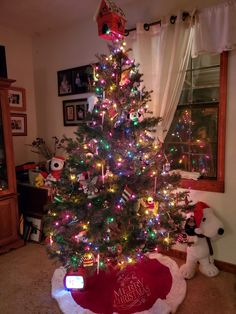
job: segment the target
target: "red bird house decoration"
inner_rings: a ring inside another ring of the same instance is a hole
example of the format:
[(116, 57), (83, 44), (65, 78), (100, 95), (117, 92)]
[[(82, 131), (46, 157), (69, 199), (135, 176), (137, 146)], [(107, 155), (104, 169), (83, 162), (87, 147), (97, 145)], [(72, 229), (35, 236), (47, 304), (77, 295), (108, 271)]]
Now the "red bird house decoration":
[(99, 36), (107, 40), (111, 40), (115, 38), (117, 37), (115, 36), (124, 36), (126, 19), (124, 13), (113, 1), (109, 0), (102, 0), (99, 6), (99, 8), (95, 17), (98, 25), (98, 30)]

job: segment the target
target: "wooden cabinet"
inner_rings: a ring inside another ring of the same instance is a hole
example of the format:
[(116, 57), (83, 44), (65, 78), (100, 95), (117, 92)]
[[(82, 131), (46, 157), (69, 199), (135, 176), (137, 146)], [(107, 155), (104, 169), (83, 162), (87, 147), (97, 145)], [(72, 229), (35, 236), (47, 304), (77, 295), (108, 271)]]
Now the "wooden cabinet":
[(13, 149), (11, 129), (10, 115), (8, 101), (8, 89), (13, 81), (11, 80), (0, 78), (0, 254), (14, 248), (21, 247), (24, 243), (18, 234), (18, 225), (19, 223), (17, 199), (16, 185), (15, 168), (13, 154)]

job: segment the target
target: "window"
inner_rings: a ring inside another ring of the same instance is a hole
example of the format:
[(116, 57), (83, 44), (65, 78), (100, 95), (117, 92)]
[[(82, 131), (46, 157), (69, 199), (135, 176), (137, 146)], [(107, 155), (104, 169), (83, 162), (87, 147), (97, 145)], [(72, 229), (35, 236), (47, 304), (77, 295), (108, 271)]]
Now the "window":
[(181, 186), (186, 188), (209, 191), (224, 192), (224, 166), (225, 132), (226, 100), (227, 60), (227, 53), (225, 52), (220, 55), (203, 55), (196, 58), (190, 58), (189, 64), (186, 73), (184, 85), (176, 112), (172, 123), (165, 140), (165, 149), (172, 169), (180, 169), (186, 174), (192, 174), (192, 179), (181, 178)]

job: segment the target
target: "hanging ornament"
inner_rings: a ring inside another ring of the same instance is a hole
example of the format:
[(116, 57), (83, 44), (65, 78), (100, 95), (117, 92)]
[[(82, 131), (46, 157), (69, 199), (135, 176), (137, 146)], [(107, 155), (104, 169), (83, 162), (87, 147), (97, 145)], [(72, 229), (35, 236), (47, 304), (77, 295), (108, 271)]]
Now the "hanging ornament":
[(137, 111), (132, 110), (128, 113), (127, 118), (127, 119), (132, 121), (135, 122), (142, 122), (144, 117), (143, 117), (142, 113), (139, 110)]
[(83, 257), (83, 267), (92, 267), (94, 265), (95, 259), (94, 255), (90, 252), (86, 253), (85, 253)]
[(83, 190), (84, 193), (88, 195), (86, 196), (90, 199), (91, 199), (98, 196), (99, 190), (96, 185), (98, 180), (98, 176), (95, 176), (94, 178), (86, 180), (82, 181), (84, 180), (79, 181), (80, 183), (80, 189), (78, 190)]
[(91, 153), (89, 152), (85, 154), (86, 158), (86, 162), (87, 162), (91, 161), (94, 155)]
[(121, 244), (117, 244), (116, 247), (117, 254), (120, 255), (122, 252), (123, 248)]
[(133, 198), (133, 191), (127, 186), (126, 186), (122, 194), (121, 202), (124, 203), (125, 203), (131, 199)]
[(84, 191), (84, 194), (86, 189), (87, 189), (89, 177), (89, 173), (85, 171), (81, 173), (77, 176), (77, 183), (78, 181), (80, 186), (79, 189), (80, 191)]
[(126, 19), (124, 13), (121, 8), (120, 8), (111, 0), (102, 0), (99, 6), (95, 17), (98, 25), (98, 30), (99, 36), (107, 40), (112, 40), (115, 38), (120, 36), (120, 37), (124, 36)]
[(58, 203), (62, 203), (63, 201), (63, 197), (61, 195), (57, 194), (54, 196), (54, 201)]
[(152, 196), (148, 196), (147, 198), (142, 200), (142, 206), (147, 210), (145, 211), (147, 214), (151, 213), (156, 216), (158, 211), (158, 203), (157, 201), (155, 202)]
[(121, 75), (121, 79), (120, 80), (119, 85), (122, 86), (129, 84), (130, 82), (129, 75), (130, 77), (130, 69), (127, 69), (123, 71)]
[(118, 114), (115, 108), (113, 107), (112, 107), (108, 109), (108, 114), (111, 120), (113, 120)]
[(80, 233), (76, 235), (75, 238), (77, 242), (81, 242), (86, 243), (88, 242), (88, 240), (86, 236), (87, 231), (86, 230), (82, 230), (84, 231), (78, 232)]
[(170, 171), (171, 167), (169, 162), (166, 162), (163, 166), (163, 172), (169, 173), (168, 172)]
[(88, 104), (88, 110), (91, 114), (93, 110), (95, 105), (97, 104), (98, 100), (98, 98), (94, 95), (92, 95), (87, 98)]
[(110, 175), (111, 177), (112, 172), (111, 174), (110, 167), (108, 166), (106, 166), (106, 169), (105, 176), (103, 177), (108, 178)]
[(88, 145), (91, 152), (95, 154), (98, 154), (98, 141), (96, 139), (92, 139), (90, 140)]
[(108, 228), (106, 231), (105, 235), (103, 239), (106, 243), (109, 243), (110, 241), (110, 234), (111, 230)]

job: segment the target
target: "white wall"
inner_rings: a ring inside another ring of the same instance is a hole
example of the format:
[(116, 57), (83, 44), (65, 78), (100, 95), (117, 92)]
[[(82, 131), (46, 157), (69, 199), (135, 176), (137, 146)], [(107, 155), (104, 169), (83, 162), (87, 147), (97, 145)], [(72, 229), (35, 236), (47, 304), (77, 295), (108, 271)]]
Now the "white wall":
[(15, 156), (15, 164), (18, 165), (28, 161), (32, 160), (33, 157), (27, 144), (31, 143), (33, 138), (37, 135), (37, 128), (35, 108), (35, 94), (34, 89), (33, 66), (32, 43), (32, 39), (28, 36), (13, 30), (7, 29), (0, 26), (0, 44), (5, 46), (6, 51), (6, 55), (8, 75), (8, 79), (15, 79), (16, 81), (12, 86), (22, 87), (26, 89), (26, 111), (28, 123), (28, 136), (14, 136), (13, 140)]
[(60, 29), (57, 33), (50, 33), (46, 36), (35, 38), (34, 43), (34, 66), (36, 82), (36, 90), (38, 129), (39, 134), (49, 141), (52, 136), (60, 136), (64, 134), (72, 136), (77, 127), (63, 127), (63, 118), (62, 101), (66, 99), (70, 99), (87, 98), (89, 94), (82, 94), (71, 96), (58, 97), (57, 86), (57, 71), (93, 63), (98, 61), (94, 54), (106, 51), (106, 43), (98, 37), (96, 23), (92, 21), (92, 23), (78, 24), (65, 30)]

